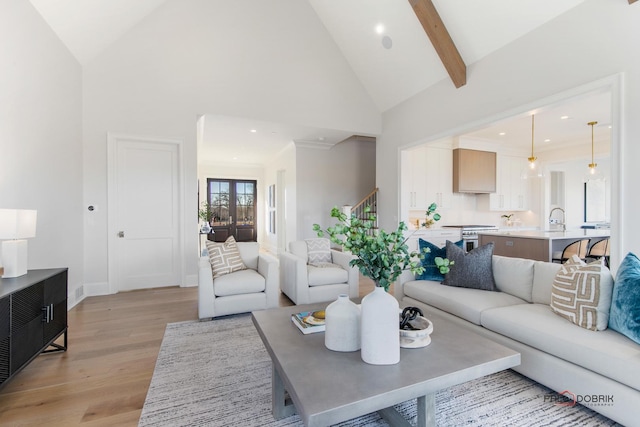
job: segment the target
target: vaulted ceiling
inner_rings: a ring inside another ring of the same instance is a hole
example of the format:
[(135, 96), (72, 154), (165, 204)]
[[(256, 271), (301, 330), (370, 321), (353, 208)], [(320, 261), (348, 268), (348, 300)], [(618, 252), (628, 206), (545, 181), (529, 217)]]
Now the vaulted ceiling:
[[(367, 91), (382, 113), (443, 79), (451, 78), (419, 19), (420, 15), (415, 5), (426, 0), (307, 0)], [(432, 0), (433, 5), (466, 67), (466, 85), (473, 85), (473, 64), (495, 51), (583, 2), (578, 0)], [(83, 66), (166, 2), (178, 0), (29, 0)], [(293, 139), (317, 139), (323, 137), (326, 144), (336, 143), (348, 136), (338, 133), (330, 134), (325, 129), (279, 129), (286, 140), (271, 143), (283, 145)], [(237, 136), (246, 140), (246, 130), (252, 126), (229, 118), (229, 124), (244, 129)], [(209, 122), (223, 126), (225, 117), (210, 117)], [(452, 85), (460, 86), (460, 81), (451, 81)], [(226, 138), (231, 138), (230, 132), (226, 132)], [(279, 124), (268, 124), (275, 128)]]

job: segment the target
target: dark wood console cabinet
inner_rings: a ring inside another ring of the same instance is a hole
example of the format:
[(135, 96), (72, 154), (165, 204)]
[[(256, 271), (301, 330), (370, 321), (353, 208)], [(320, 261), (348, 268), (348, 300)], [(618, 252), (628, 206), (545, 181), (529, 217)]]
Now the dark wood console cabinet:
[[(67, 269), (54, 269), (29, 270), (27, 274), (19, 277), (0, 279), (0, 388), (12, 377), (21, 370), (39, 354), (48, 352), (67, 351)], [(61, 335), (65, 335), (63, 344), (54, 343)]]

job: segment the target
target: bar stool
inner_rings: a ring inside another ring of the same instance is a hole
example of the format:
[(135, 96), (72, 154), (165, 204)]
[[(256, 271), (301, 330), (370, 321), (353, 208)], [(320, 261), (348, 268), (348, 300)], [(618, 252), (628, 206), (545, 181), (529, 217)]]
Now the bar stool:
[(595, 243), (590, 247), (586, 257), (588, 259), (598, 260), (599, 259), (604, 258), (605, 264), (609, 268), (610, 251), (609, 238), (605, 238)]
[(589, 247), (590, 239), (581, 239), (576, 241), (575, 241), (566, 246), (562, 252), (556, 252), (553, 254), (552, 261), (553, 262), (563, 263), (574, 255), (578, 255), (578, 257), (584, 261), (587, 255), (587, 252)]

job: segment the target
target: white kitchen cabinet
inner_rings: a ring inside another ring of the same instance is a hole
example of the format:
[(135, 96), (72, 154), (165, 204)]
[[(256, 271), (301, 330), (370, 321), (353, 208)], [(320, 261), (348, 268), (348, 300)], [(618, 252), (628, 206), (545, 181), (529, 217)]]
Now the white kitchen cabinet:
[(521, 178), (522, 171), (528, 166), (527, 159), (523, 157), (498, 154), (497, 158), (496, 183), (496, 192), (488, 195), (483, 195), (481, 199), (485, 204), (488, 204), (488, 209), (492, 211), (524, 211), (528, 209), (528, 190), (527, 181)]
[(426, 210), (430, 204), (435, 202), (439, 209), (450, 207), (453, 195), (452, 188), (452, 149), (430, 147), (426, 146), (411, 150), (403, 153), (402, 172), (403, 209), (408, 210)]
[(410, 230), (404, 233), (407, 238), (407, 244), (410, 252), (414, 251), (418, 251), (418, 240), (421, 239), (428, 241), (439, 247), (444, 247), (447, 240), (454, 242), (461, 240), (461, 229), (457, 228), (438, 228), (434, 229), (430, 229)]
[(451, 207), (453, 196), (453, 157), (451, 149), (435, 147), (425, 147), (425, 160), (424, 173), (426, 178), (425, 185), (425, 193), (426, 204), (425, 208), (435, 201), (439, 209), (445, 209)]
[(426, 202), (426, 177), (425, 173), (426, 153), (425, 147), (419, 147), (419, 148), (408, 151), (403, 158), (402, 177), (402, 188), (405, 207), (410, 210), (417, 210), (426, 209), (428, 205)]

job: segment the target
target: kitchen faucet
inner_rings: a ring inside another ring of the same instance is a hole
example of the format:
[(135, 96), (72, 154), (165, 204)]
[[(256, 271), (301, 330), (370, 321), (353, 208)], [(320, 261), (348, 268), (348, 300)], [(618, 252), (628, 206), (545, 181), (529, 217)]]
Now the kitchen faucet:
[[(558, 210), (562, 212), (562, 222), (559, 224), (562, 225), (562, 231), (566, 231), (566, 215), (564, 209), (558, 207), (551, 209), (549, 216), (549, 222), (550, 224), (553, 223), (552, 220), (552, 216), (554, 211)], [(556, 224), (558, 224), (557, 221)]]

